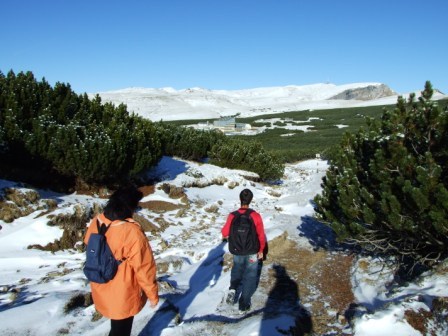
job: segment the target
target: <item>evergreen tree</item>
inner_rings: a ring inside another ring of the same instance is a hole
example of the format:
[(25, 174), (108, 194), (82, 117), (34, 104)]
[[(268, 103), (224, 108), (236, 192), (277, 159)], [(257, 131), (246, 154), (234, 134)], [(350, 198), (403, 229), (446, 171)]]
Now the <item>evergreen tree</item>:
[(323, 181), (323, 193), (315, 197), (317, 217), (334, 229), (340, 239), (351, 242), (371, 251), (398, 255), (403, 259), (410, 258), (415, 262), (430, 263), (448, 255), (448, 244), (448, 152), (446, 146), (448, 142), (448, 111), (440, 108), (437, 103), (431, 100), (433, 90), (430, 82), (426, 82), (425, 88), (417, 102), (414, 95), (410, 96), (408, 101), (400, 97), (394, 110), (385, 110), (380, 121), (369, 120), (366, 129), (362, 129), (356, 134), (345, 134)]
[(0, 124), (0, 154), (6, 151), (7, 149), (7, 144), (4, 130), (2, 126)]

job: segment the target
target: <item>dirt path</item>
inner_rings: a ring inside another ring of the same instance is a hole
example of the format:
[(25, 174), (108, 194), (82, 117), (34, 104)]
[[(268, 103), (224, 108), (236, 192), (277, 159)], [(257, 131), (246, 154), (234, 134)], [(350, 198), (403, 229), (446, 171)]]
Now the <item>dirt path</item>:
[[(293, 335), (305, 335), (314, 333), (316, 335), (335, 334), (342, 334), (342, 329), (346, 323), (343, 317), (343, 313), (354, 300), (350, 280), (350, 268), (354, 257), (338, 252), (331, 252), (323, 250), (316, 251), (305, 249), (299, 249), (294, 242), (284, 235), (270, 242), (270, 253), (264, 264), (259, 290), (268, 296), (267, 306), (270, 306), (269, 300), (283, 304), (296, 295), (301, 308), (300, 318), (296, 319), (296, 329), (288, 332)], [(297, 291), (295, 293), (292, 283), (296, 284)], [(345, 330), (344, 335), (350, 335)]]
[[(263, 266), (259, 287), (253, 299), (258, 301), (257, 306), (263, 308), (265, 318), (274, 317), (280, 314), (287, 314), (296, 316), (296, 326), (291, 330), (285, 330), (286, 335), (351, 335), (346, 330), (342, 331), (346, 323), (344, 316), (344, 312), (354, 300), (350, 279), (350, 270), (353, 260), (352, 256), (339, 252), (333, 252), (323, 249), (316, 250), (300, 248), (286, 233), (269, 242), (269, 254)], [(168, 210), (162, 202), (152, 202), (141, 204), (145, 208), (155, 209), (162, 213)], [(149, 194), (154, 192), (154, 188), (147, 188), (142, 192)], [(230, 266), (230, 255), (224, 264)]]

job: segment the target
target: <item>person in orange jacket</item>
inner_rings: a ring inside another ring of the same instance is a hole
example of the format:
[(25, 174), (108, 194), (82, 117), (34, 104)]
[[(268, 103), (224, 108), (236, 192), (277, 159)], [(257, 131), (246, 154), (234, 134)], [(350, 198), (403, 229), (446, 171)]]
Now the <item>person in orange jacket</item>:
[(132, 219), (132, 215), (144, 195), (138, 189), (132, 186), (119, 189), (111, 195), (105, 207), (104, 212), (94, 217), (90, 223), (83, 242), (87, 244), (91, 233), (97, 233), (97, 221), (110, 226), (106, 233), (107, 242), (116, 259), (122, 261), (114, 278), (105, 284), (90, 282), (93, 301), (97, 311), (111, 320), (111, 328), (109, 336), (125, 336), (131, 334), (133, 319), (136, 314), (142, 310), (148, 300), (152, 308), (156, 307), (159, 300), (156, 276), (156, 266), (151, 247), (146, 236), (139, 223)]

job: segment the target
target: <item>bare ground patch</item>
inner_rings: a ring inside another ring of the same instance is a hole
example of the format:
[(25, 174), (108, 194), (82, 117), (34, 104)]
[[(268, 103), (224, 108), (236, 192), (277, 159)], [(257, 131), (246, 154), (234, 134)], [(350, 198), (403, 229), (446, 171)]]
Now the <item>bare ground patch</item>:
[[(306, 308), (311, 319), (313, 332), (317, 335), (321, 335), (334, 331), (337, 324), (340, 331), (346, 321), (342, 318), (338, 319), (354, 300), (350, 278), (350, 270), (354, 257), (338, 252), (331, 252), (323, 250), (316, 251), (300, 248), (284, 234), (269, 243), (269, 255), (263, 266), (269, 268), (268, 274), (260, 279), (260, 289), (272, 296), (274, 286), (278, 281), (278, 276), (272, 270), (278, 265), (282, 266), (290, 279), (297, 283), (298, 293), (298, 298), (302, 306)], [(291, 331), (291, 335), (306, 335), (307, 333)]]
[(163, 201), (148, 201), (146, 202), (140, 202), (139, 205), (143, 208), (153, 211), (153, 212), (162, 213), (169, 211), (177, 210), (185, 207), (185, 205), (181, 205)]
[(155, 191), (155, 186), (153, 185), (149, 185), (147, 186), (143, 186), (138, 189), (143, 193), (144, 198), (145, 197), (149, 195), (154, 193)]
[[(186, 207), (183, 205), (179, 205), (174, 203), (163, 201), (159, 201), (151, 200), (153, 201), (141, 202), (139, 204), (141, 207), (158, 213), (162, 213), (166, 212), (181, 209)], [(144, 198), (145, 197), (155, 192), (155, 186), (153, 185), (149, 185), (147, 186), (143, 186), (138, 189), (143, 193)]]

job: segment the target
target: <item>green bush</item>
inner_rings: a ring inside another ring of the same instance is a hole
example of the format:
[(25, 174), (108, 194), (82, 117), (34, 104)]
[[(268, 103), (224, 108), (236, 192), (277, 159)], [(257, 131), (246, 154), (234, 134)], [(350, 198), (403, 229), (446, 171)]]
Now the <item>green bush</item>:
[(161, 122), (157, 124), (157, 131), (161, 140), (162, 150), (165, 155), (179, 157), (183, 159), (195, 160), (199, 161), (206, 158), (213, 145), (227, 140), (224, 134), (218, 131), (210, 131), (196, 130), (190, 127), (177, 126), (173, 124), (169, 124)]
[(340, 239), (356, 244), (369, 251), (397, 255), (404, 260), (410, 258), (413, 262), (429, 264), (447, 256), (448, 248), (448, 152), (446, 145), (448, 141), (448, 110), (440, 108), (437, 102), (431, 101), (432, 91), (431, 83), (427, 82), (421, 98), (417, 101), (414, 95), (410, 96), (408, 102), (400, 96), (394, 110), (384, 110), (381, 120), (369, 120), (367, 127), (362, 129), (355, 134), (346, 133), (332, 158), (331, 164), (323, 181), (323, 193), (315, 197), (317, 217), (334, 229)]
[(90, 101), (86, 94), (77, 96), (71, 89), (69, 85), (58, 83), (52, 88), (44, 79), (40, 82), (36, 80), (31, 72), (15, 74), (11, 70), (6, 77), (0, 72), (0, 147), (10, 167), (23, 167), (25, 162), (33, 162), (33, 167), (27, 167), (49, 175), (60, 175), (73, 178), (87, 183), (102, 184), (115, 183), (125, 179), (132, 178), (145, 169), (149, 168), (158, 162), (162, 154), (159, 140), (154, 125), (149, 121), (128, 113), (125, 105), (102, 104), (99, 95)]
[(213, 164), (234, 169), (240, 169), (250, 171), (257, 173), (262, 180), (276, 180), (282, 178), (284, 171), (284, 164), (275, 156), (266, 152), (260, 143), (239, 140), (228, 138), (228, 140), (222, 143), (219, 143), (213, 146), (210, 152), (210, 159)]
[[(260, 144), (255, 146), (246, 142), (238, 144), (218, 131), (202, 131), (173, 124), (159, 123), (155, 124), (134, 114), (129, 114), (125, 105), (116, 106), (110, 103), (103, 104), (99, 96), (89, 99), (87, 94), (78, 95), (73, 92), (68, 84), (57, 83), (52, 88), (44, 79), (38, 82), (31, 72), (16, 74), (12, 70), (6, 76), (0, 73), (0, 150), (3, 159), (0, 163), (0, 178), (25, 178), (41, 184), (53, 180), (61, 179), (65, 181), (100, 185), (114, 184), (137, 177), (141, 172), (157, 164), (162, 155), (175, 156), (191, 160), (202, 160), (208, 157), (213, 148), (230, 143), (232, 149), (248, 147), (244, 150), (251, 155), (239, 159), (236, 163), (230, 160), (215, 160), (221, 165), (256, 171), (262, 179), (280, 178), (283, 167), (270, 155), (266, 154)], [(10, 176), (7, 172), (18, 172), (19, 176)]]

